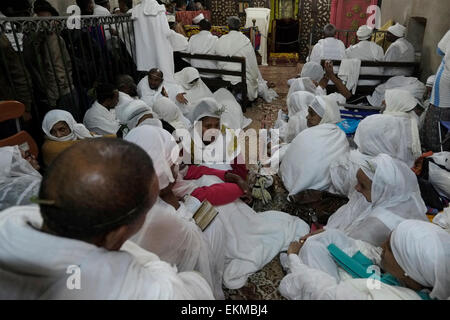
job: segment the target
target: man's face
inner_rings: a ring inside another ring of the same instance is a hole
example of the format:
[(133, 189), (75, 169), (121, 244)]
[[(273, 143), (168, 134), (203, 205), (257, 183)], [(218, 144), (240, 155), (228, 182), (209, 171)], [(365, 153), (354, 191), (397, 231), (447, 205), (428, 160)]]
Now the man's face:
[(387, 32), (386, 34), (386, 38), (390, 43), (391, 41), (391, 43), (396, 41), (399, 38), (390, 32)]
[(111, 100), (110, 107), (111, 109), (116, 107), (119, 101), (119, 94), (118, 90), (114, 90), (114, 95), (112, 99)]
[(59, 121), (53, 126), (50, 132), (50, 134), (58, 138), (64, 137), (69, 135), (71, 132), (71, 131), (68, 125), (65, 121)]
[(148, 78), (148, 82), (151, 89), (154, 90), (158, 89), (162, 83), (163, 81), (163, 79), (160, 74), (154, 73), (150, 74), (149, 74)]
[(20, 150), (22, 158), (28, 161), (35, 170), (40, 170), (40, 166), (35, 156), (31, 154), (31, 153), (29, 150), (25, 151), (21, 149)]
[(355, 190), (356, 190), (364, 196), (368, 202), (372, 202), (371, 195), (372, 186), (372, 182), (367, 176), (361, 169), (359, 169), (356, 176), (357, 178), (357, 185), (355, 186)]
[(310, 107), (308, 108), (307, 123), (308, 128), (313, 127), (319, 125), (320, 122), (322, 118)]
[[(220, 129), (220, 120), (219, 118), (209, 117), (205, 117), (200, 120), (202, 123), (202, 140), (204, 136), (205, 138), (205, 133), (209, 130), (213, 129), (217, 130), (217, 134)], [(211, 131), (208, 135), (208, 139), (204, 140), (203, 141), (206, 145), (215, 141), (215, 136), (210, 134), (215, 132)], [(209, 136), (211, 136), (211, 139), (209, 139)]]
[(125, 3), (125, 1), (119, 1), (119, 8), (121, 13), (127, 13), (127, 12), (130, 8), (129, 9)]

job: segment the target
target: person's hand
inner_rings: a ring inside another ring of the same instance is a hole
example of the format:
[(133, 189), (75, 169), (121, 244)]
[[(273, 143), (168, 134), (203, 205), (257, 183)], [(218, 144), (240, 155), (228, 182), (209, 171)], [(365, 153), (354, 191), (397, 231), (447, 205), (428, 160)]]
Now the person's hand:
[(325, 73), (328, 78), (335, 76), (334, 73), (333, 66), (333, 62), (329, 60), (327, 60), (324, 65)]
[(241, 188), (244, 193), (242, 197), (241, 198), (244, 202), (249, 203), (252, 201), (252, 193), (249, 186), (247, 182), (241, 178), (237, 181), (237, 185)]
[(287, 252), (288, 256), (290, 254), (298, 254), (303, 245), (303, 242), (299, 241), (295, 241), (291, 242), (288, 248)]
[(180, 93), (176, 96), (176, 100), (180, 103), (184, 104), (188, 104), (188, 100), (183, 96), (187, 93)]
[(162, 87), (161, 94), (166, 97), (168, 98), (168, 94), (164, 87)]
[(310, 237), (323, 232), (326, 230), (324, 229), (319, 229), (321, 230), (317, 230), (304, 236), (300, 238), (300, 241), (302, 244)]

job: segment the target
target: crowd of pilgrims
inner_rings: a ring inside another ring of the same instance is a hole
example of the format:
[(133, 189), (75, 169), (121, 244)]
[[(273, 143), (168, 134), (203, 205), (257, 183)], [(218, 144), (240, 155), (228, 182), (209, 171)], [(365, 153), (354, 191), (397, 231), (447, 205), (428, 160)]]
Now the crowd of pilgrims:
[[(270, 160), (280, 160), (279, 175), (293, 202), (301, 191), (315, 189), (347, 197), (349, 201), (330, 216), (326, 225), (315, 229), (298, 217), (279, 211), (256, 212), (251, 208), (252, 190), (248, 182), (249, 172), (239, 144), (226, 145), (225, 131), (247, 128), (250, 124), (234, 94), (224, 88), (211, 92), (195, 67), (188, 67), (168, 77), (159, 65), (153, 65), (137, 85), (130, 75), (117, 75), (115, 84), (101, 83), (96, 86), (96, 100), (84, 116), (83, 123), (77, 123), (70, 112), (58, 109), (49, 111), (41, 124), (46, 138), (41, 150), (46, 170), (42, 177), (37, 159), (17, 146), (0, 147), (0, 299), (224, 299), (223, 288), (238, 289), (245, 285), (249, 276), (260, 270), (281, 252), (280, 261), (285, 273), (278, 289), (282, 296), (289, 299), (448, 299), (450, 295), (450, 211), (446, 206), (450, 197), (450, 152), (424, 153), (434, 147), (423, 144), (429, 110), (450, 108), (449, 93), (450, 31), (438, 43), (443, 62), (436, 74), (424, 84), (414, 78), (399, 74), (379, 85), (369, 99), (383, 106), (383, 112), (361, 120), (352, 140), (337, 124), (342, 121), (340, 110), (350, 91), (327, 94), (328, 81), (339, 83), (329, 62), (323, 67), (313, 57), (327, 58), (327, 38), (313, 52), (297, 78), (289, 80), (290, 89), (286, 100), (288, 116), (279, 118), (275, 126), (279, 131), (279, 144), (270, 146)], [(208, 201), (220, 212), (203, 232), (192, 217), (204, 201)], [(225, 151), (218, 162), (193, 163), (189, 161), (219, 146)], [(80, 266), (81, 288), (68, 290), (68, 266)], [(218, 47), (228, 44), (210, 35), (204, 21), (203, 40), (212, 39)], [(363, 47), (370, 35), (364, 25), (358, 32)], [(440, 204), (442, 211), (430, 219), (427, 212)], [(262, 77), (256, 72), (249, 81), (256, 80), (256, 89)], [(405, 31), (397, 25), (391, 30), (398, 35)], [(187, 139), (178, 132), (189, 132), (192, 138)], [(212, 139), (204, 134), (216, 128)], [(225, 156), (234, 160), (224, 163)], [(230, 28), (237, 20), (230, 19)]]

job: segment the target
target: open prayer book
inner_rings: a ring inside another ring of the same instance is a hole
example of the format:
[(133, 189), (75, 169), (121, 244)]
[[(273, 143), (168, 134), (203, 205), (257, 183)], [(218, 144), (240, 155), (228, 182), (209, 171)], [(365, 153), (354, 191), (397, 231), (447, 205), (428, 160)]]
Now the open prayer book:
[(218, 212), (214, 206), (209, 202), (205, 200), (194, 214), (193, 217), (196, 223), (201, 229), (203, 231), (206, 229), (216, 216)]

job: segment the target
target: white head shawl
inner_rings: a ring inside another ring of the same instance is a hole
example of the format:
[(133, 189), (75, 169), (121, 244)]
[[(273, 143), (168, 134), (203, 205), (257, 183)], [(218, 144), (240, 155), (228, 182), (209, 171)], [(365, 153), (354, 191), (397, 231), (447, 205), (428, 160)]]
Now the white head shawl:
[(12, 206), (30, 204), (30, 197), (38, 195), (40, 184), (42, 177), (39, 172), (34, 169), (29, 162), (22, 157), (19, 147), (17, 146), (0, 147), (0, 211)]
[(363, 26), (360, 26), (357, 32), (357, 36), (360, 41), (366, 40), (370, 38), (372, 34), (373, 31), (374, 30), (366, 25), (361, 25)]
[(406, 28), (406, 27), (398, 23), (397, 23), (393, 26), (389, 27), (387, 31), (388, 31), (394, 35), (401, 38), (405, 36)]
[(380, 245), (388, 237), (390, 232), (401, 222), (405, 219), (415, 219), (427, 221), (426, 213), (427, 209), (421, 197), (420, 191), (415, 174), (412, 171), (404, 162), (394, 159), (385, 154), (381, 154), (376, 157), (365, 162), (361, 167), (362, 171), (372, 180), (371, 203), (367, 202), (364, 196), (357, 192), (352, 193), (350, 197), (350, 201), (344, 206), (338, 209), (330, 218), (327, 224), (327, 228), (334, 228), (342, 231), (354, 239), (366, 241), (374, 245)]
[(188, 116), (191, 122), (194, 123), (202, 118), (207, 117), (219, 118), (220, 119), (222, 114), (226, 109), (221, 105), (213, 98), (205, 98), (200, 100)]
[(121, 124), (126, 124), (130, 130), (136, 127), (140, 119), (145, 115), (149, 114), (153, 114), (152, 110), (144, 101), (140, 100), (132, 100), (128, 105), (124, 107), (118, 119)]
[(166, 10), (164, 5), (162, 5), (158, 4), (158, 2), (154, 0), (142, 0), (141, 3), (142, 8), (143, 6), (143, 11), (145, 15), (155, 16), (161, 13), (164, 13), (165, 15)]
[(432, 288), (430, 297), (444, 300), (450, 298), (450, 235), (438, 226), (428, 222), (413, 220), (406, 220), (398, 225), (396, 229), (393, 230), (390, 241), (392, 251), (396, 261), (408, 275), (411, 278), (425, 287)]
[(204, 17), (203, 13), (200, 13), (200, 14), (193, 18), (193, 20), (192, 20), (194, 24), (197, 24), (204, 19), (206, 18)]
[[(187, 67), (182, 70), (174, 74), (174, 78), (178, 85), (180, 85), (186, 92), (185, 96), (188, 101), (191, 105), (196, 103), (203, 98), (208, 97), (212, 97), (213, 95), (210, 89), (206, 85), (201, 78), (198, 70), (192, 67)], [(197, 80), (195, 79), (199, 79), (193, 84), (192, 85), (192, 81)]]
[(396, 116), (405, 116), (410, 118), (411, 124), (412, 143), (411, 148), (413, 154), (415, 158), (419, 158), (422, 153), (420, 138), (417, 119), (417, 115), (412, 111), (419, 102), (407, 91), (399, 89), (390, 89), (392, 90), (387, 90), (385, 95), (386, 107), (384, 114), (390, 114)]
[[(56, 141), (73, 141), (78, 139), (82, 139), (89, 138), (93, 137), (87, 128), (82, 124), (76, 122), (72, 115), (68, 112), (63, 110), (59, 110), (55, 109), (48, 112), (43, 119), (42, 128), (47, 137), (51, 140)], [(50, 133), (54, 125), (61, 121), (66, 122), (72, 132), (68, 135), (60, 138), (54, 136)]]
[(382, 153), (386, 154), (392, 157), (405, 162), (407, 164), (409, 160), (408, 139), (402, 136), (401, 127), (401, 120), (396, 117), (388, 115), (380, 115), (372, 115), (362, 120), (357, 129), (354, 137), (354, 141), (358, 147), (358, 150), (365, 155), (374, 157)]
[(319, 63), (313, 62), (307, 62), (303, 67), (300, 75), (302, 79), (303, 78), (309, 78), (314, 81), (319, 82), (323, 77), (325, 73), (322, 67)]
[(308, 108), (314, 99), (315, 97), (312, 93), (305, 91), (297, 91), (292, 94), (287, 100), (288, 113), (289, 117), (291, 117), (301, 111), (307, 111)]
[(152, 159), (154, 168), (158, 178), (160, 190), (164, 189), (171, 183), (175, 181), (171, 169), (172, 165), (178, 163), (180, 150), (175, 140), (171, 134), (165, 130), (154, 126), (139, 126), (139, 127), (132, 129), (125, 138), (125, 140), (136, 144), (146, 151)]
[(289, 98), (292, 93), (299, 91), (307, 91), (313, 94), (315, 94), (317, 88), (310, 78), (296, 78), (292, 83), (289, 90), (287, 97)]
[(450, 30), (448, 30), (446, 34), (443, 37), (438, 44), (438, 48), (445, 54), (447, 54), (450, 49)]
[(188, 119), (185, 118), (180, 110), (175, 103), (174, 103), (169, 99), (165, 97), (162, 97), (155, 102), (153, 106), (154, 113), (155, 111), (161, 120), (162, 119), (166, 121), (170, 124), (176, 129), (189, 129), (191, 125)]
[(326, 96), (316, 96), (314, 100), (311, 103), (311, 108), (322, 118), (319, 124), (331, 123), (334, 124), (341, 122), (342, 120), (339, 107), (337, 103), (333, 98)]

